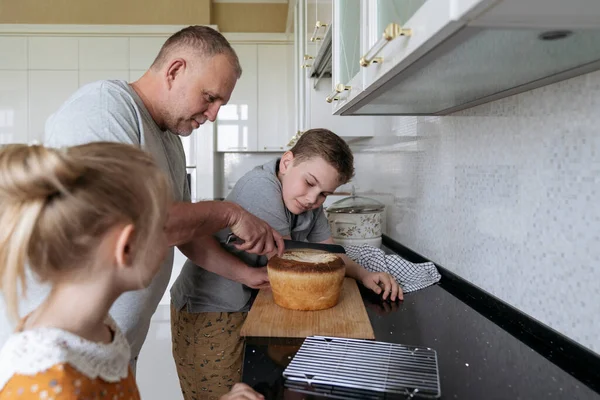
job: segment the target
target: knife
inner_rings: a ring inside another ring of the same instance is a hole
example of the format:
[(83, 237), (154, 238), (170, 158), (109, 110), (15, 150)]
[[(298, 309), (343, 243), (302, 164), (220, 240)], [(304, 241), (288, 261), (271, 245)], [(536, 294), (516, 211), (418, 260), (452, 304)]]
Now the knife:
[[(331, 253), (345, 254), (346, 252), (343, 246), (334, 244), (310, 243), (311, 242), (298, 241), (287, 239), (283, 239), (285, 248), (285, 250), (304, 249), (319, 250)], [(228, 235), (225, 244), (241, 244), (245, 242), (232, 233)]]

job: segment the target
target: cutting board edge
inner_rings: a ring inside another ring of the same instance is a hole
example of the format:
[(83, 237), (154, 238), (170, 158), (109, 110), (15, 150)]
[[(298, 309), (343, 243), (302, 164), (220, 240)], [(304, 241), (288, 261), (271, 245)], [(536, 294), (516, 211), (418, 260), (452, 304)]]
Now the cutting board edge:
[[(287, 332), (281, 332), (275, 335), (268, 329), (265, 333), (261, 330), (254, 332), (248, 332), (249, 321), (247, 318), (241, 329), (240, 334), (241, 337), (270, 337), (293, 338), (305, 338), (309, 336), (328, 336), (345, 338), (356, 339), (374, 340), (375, 336), (373, 328), (364, 304), (361, 300), (360, 304), (362, 307), (357, 311), (366, 317), (366, 326), (364, 327), (363, 334), (355, 335), (348, 333), (343, 334), (327, 332), (320, 333), (316, 332), (309, 335), (299, 334), (291, 334)], [(347, 281), (353, 289), (349, 289), (357, 295), (359, 292), (357, 283), (354, 279), (346, 277), (345, 282)]]

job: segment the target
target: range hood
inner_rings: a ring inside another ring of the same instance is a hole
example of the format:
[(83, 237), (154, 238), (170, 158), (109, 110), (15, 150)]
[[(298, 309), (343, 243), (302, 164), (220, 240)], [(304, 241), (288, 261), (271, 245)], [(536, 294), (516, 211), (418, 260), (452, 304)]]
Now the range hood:
[(600, 69), (600, 0), (495, 0), (492, 6), (470, 17), (455, 21), (432, 39), (434, 44), (425, 45), (426, 50), (418, 49), (394, 65), (371, 84), (336, 110), (336, 115), (444, 115)]

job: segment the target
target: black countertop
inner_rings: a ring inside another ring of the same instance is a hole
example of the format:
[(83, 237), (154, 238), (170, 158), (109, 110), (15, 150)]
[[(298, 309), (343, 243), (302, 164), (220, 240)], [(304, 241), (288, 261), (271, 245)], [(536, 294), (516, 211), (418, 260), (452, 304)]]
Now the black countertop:
[[(361, 288), (364, 302), (375, 333), (375, 340), (431, 348), (437, 351), (442, 399), (600, 399), (600, 395), (567, 373), (446, 290), (441, 284), (429, 287), (413, 293), (406, 294), (403, 302), (393, 304), (381, 301), (374, 295)], [(302, 339), (266, 338), (247, 338), (242, 380), (264, 394), (267, 399), (311, 399), (316, 397), (294, 392), (284, 388), (282, 372), (302, 343)]]

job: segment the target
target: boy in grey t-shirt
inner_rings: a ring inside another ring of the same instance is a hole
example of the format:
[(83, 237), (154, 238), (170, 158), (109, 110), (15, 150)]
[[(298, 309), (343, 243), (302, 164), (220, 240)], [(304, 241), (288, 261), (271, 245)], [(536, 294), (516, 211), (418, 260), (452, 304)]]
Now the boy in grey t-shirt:
[[(292, 149), (278, 159), (257, 167), (246, 174), (237, 182), (227, 199), (240, 205), (246, 210), (267, 222), (285, 238), (310, 242), (333, 243), (329, 227), (322, 205), (327, 195), (333, 193), (337, 187), (349, 181), (353, 174), (353, 156), (347, 144), (334, 133), (324, 129), (314, 129), (306, 132)], [(220, 388), (224, 389), (240, 379), (243, 342), (239, 335), (239, 331), (251, 304), (252, 289), (231, 279), (227, 279), (198, 267), (188, 260), (171, 290), (172, 336), (175, 360), (184, 397), (190, 399), (193, 393), (207, 392), (218, 396)], [(353, 277), (367, 287), (391, 300), (402, 297), (401, 289), (393, 277), (386, 273), (370, 273), (344, 255), (348, 276)], [(243, 263), (252, 268), (265, 268), (268, 258), (237, 251), (233, 246), (223, 244), (227, 231), (216, 235), (224, 249), (223, 262)], [(256, 288), (268, 287), (267, 282), (259, 283)]]

